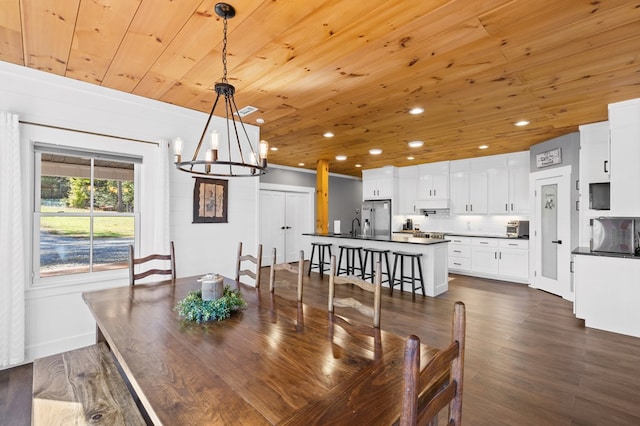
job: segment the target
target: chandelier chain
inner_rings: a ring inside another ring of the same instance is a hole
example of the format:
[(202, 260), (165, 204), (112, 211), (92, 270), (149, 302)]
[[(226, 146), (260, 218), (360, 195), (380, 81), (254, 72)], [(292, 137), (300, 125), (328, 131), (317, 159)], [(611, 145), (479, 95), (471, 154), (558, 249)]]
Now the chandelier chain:
[(222, 53), (223, 73), (222, 82), (224, 83), (228, 83), (227, 76), (227, 19), (226, 14), (223, 18), (223, 48)]

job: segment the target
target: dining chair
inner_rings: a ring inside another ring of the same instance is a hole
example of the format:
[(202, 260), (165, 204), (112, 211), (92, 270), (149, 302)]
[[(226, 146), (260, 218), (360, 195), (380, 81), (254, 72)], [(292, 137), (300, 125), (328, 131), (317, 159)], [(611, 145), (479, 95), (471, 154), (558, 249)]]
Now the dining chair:
[[(134, 246), (129, 244), (129, 256), (128, 260), (129, 270), (129, 281), (130, 285), (135, 285), (136, 281), (151, 275), (171, 275), (172, 280), (176, 280), (175, 254), (173, 241), (171, 240), (169, 254), (151, 254), (145, 257), (137, 258), (134, 257)], [(169, 261), (169, 265), (168, 269), (160, 269), (150, 266), (155, 264), (149, 264), (149, 262), (160, 261)], [(141, 272), (136, 273), (135, 271), (138, 264), (151, 269), (146, 269)]]
[(452, 342), (445, 348), (437, 352), (427, 364), (424, 370), (420, 372), (420, 339), (414, 335), (408, 336), (405, 346), (403, 376), (403, 392), (402, 409), (400, 421), (400, 426), (419, 425), (437, 425), (437, 415), (444, 407), (449, 406), (447, 425), (455, 426), (461, 424), (465, 340), (465, 305), (458, 300), (454, 305), (452, 325)]
[[(330, 313), (334, 313), (334, 307), (346, 307), (351, 308), (368, 317), (373, 318), (373, 325), (376, 329), (380, 327), (381, 295), (381, 277), (380, 262), (376, 262), (373, 283), (364, 280), (354, 275), (338, 276), (336, 268), (336, 258), (334, 254), (331, 258), (329, 281), (329, 292), (328, 309)], [(341, 284), (352, 284), (367, 292), (373, 293), (373, 306), (367, 305), (352, 297), (342, 298), (335, 297), (335, 286)]]
[(275, 286), (275, 272), (279, 270), (283, 270), (297, 275), (297, 301), (302, 302), (303, 286), (304, 264), (304, 250), (299, 250), (299, 259), (296, 266), (291, 263), (277, 263), (277, 252), (275, 246), (272, 251), (272, 259), (270, 268), (269, 283), (269, 291), (274, 294)]
[[(235, 280), (240, 282), (240, 277), (245, 275), (251, 277), (255, 282), (255, 287), (259, 289), (260, 283), (261, 268), (262, 252), (262, 244), (258, 244), (258, 251), (257, 256), (249, 255), (248, 254), (242, 255), (243, 243), (239, 241), (238, 249)], [(241, 269), (242, 265), (242, 262), (250, 262), (255, 266), (255, 270)]]

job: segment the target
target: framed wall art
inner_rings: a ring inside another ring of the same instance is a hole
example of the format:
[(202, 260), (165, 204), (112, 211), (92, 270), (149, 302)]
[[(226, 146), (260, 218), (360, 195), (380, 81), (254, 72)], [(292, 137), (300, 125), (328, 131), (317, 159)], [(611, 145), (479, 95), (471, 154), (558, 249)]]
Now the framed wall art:
[(228, 191), (228, 180), (203, 178), (196, 177), (193, 196), (193, 223), (227, 223)]

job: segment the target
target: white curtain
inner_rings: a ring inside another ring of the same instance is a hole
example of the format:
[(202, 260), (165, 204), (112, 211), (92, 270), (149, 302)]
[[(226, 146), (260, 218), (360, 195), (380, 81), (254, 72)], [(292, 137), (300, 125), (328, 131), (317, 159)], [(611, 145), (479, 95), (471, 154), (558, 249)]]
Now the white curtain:
[(169, 142), (165, 140), (160, 140), (156, 152), (156, 157), (153, 165), (155, 173), (153, 183), (155, 190), (156, 202), (155, 223), (153, 239), (153, 246), (150, 252), (157, 253), (168, 253), (170, 238), (170, 193), (169, 162), (170, 158), (169, 153)]
[(19, 132), (18, 115), (0, 111), (0, 367), (16, 364), (24, 361), (25, 331), (25, 305), (24, 298), (26, 273), (25, 266), (23, 224), (24, 217), (23, 206), (23, 197), (25, 197), (26, 184), (21, 175), (21, 150)]

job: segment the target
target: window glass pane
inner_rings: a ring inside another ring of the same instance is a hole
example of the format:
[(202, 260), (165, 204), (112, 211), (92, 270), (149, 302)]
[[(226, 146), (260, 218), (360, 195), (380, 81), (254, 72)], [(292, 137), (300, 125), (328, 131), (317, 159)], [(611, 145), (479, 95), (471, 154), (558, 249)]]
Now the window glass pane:
[(91, 159), (78, 157), (43, 153), (41, 158), (41, 177), (40, 212), (75, 212), (88, 211), (90, 207), (90, 193)]
[(93, 255), (94, 271), (128, 268), (128, 249), (129, 245), (134, 243), (134, 216), (120, 216), (118, 217), (110, 216), (108, 217), (94, 217), (94, 238)]
[(89, 272), (90, 256), (90, 217), (51, 216), (51, 217), (40, 217), (40, 276), (44, 277), (67, 274)]

